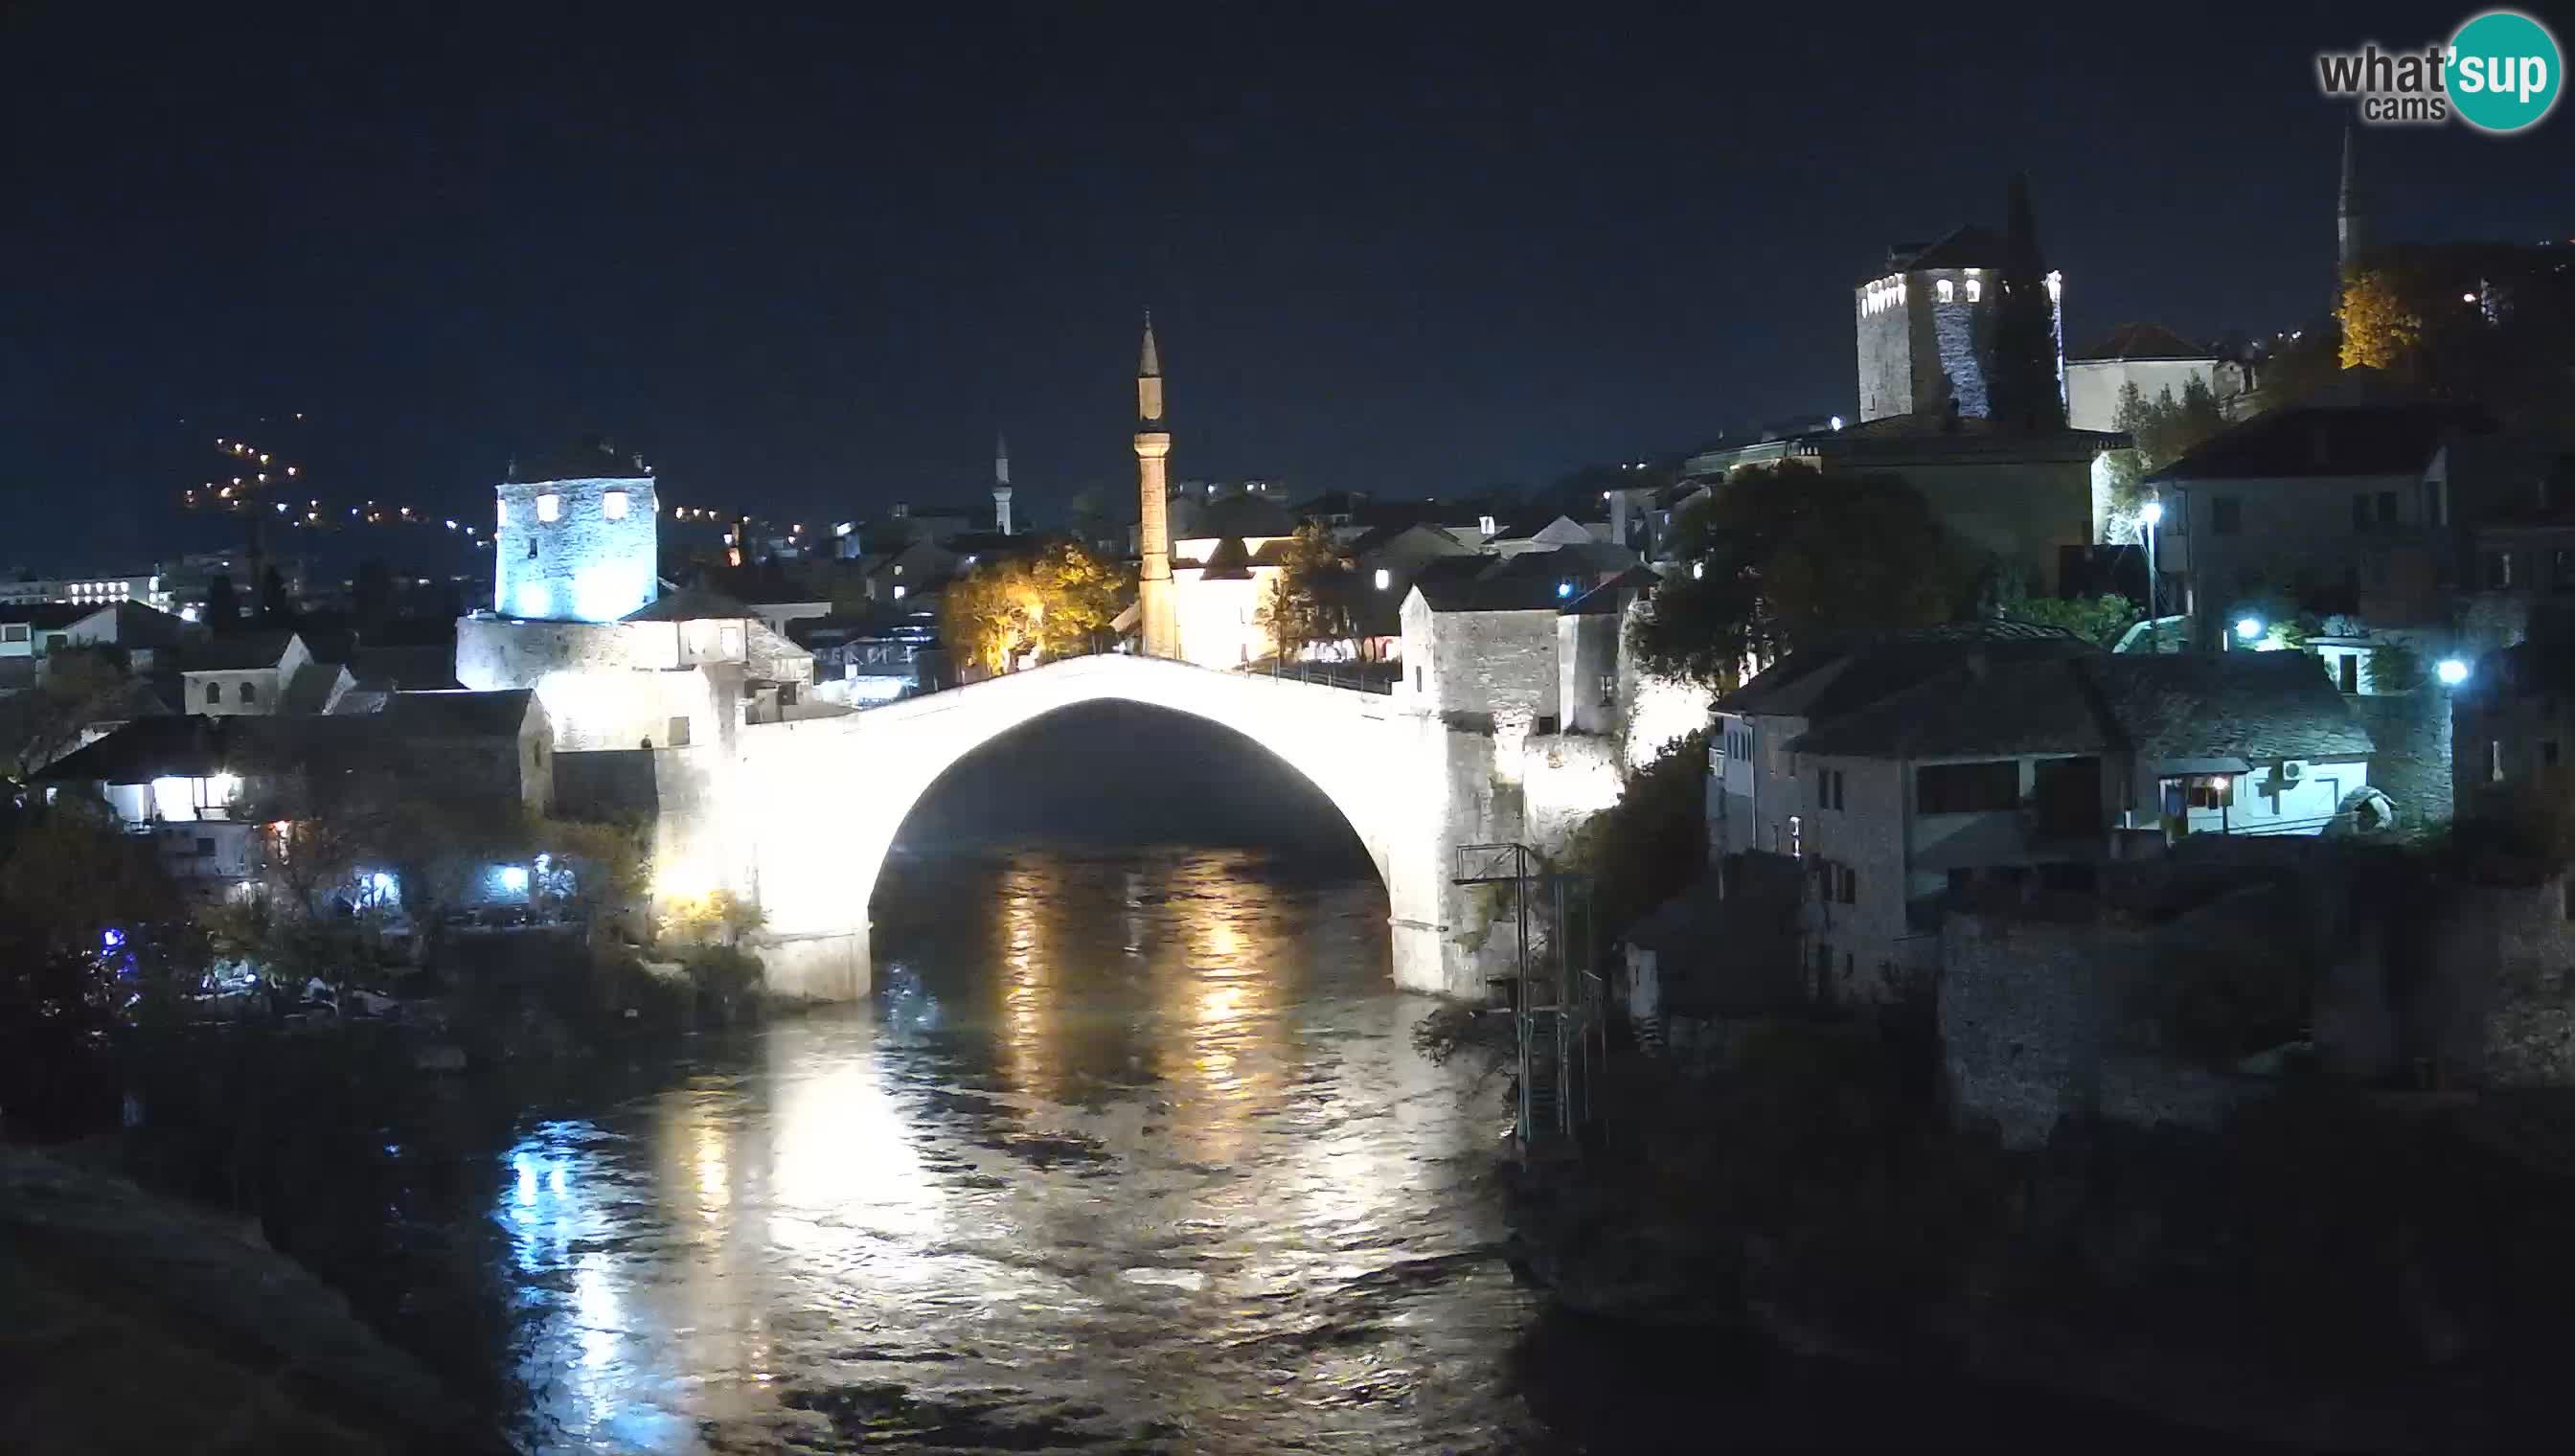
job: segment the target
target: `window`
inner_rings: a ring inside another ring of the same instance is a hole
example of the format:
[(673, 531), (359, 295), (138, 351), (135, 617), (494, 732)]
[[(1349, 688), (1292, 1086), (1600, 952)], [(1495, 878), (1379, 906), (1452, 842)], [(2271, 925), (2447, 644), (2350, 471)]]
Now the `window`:
[(238, 694), (239, 701), (246, 705), (257, 702), (257, 689), (255, 684), (246, 682), (239, 685)]
[(1818, 769), (1816, 804), (1818, 808), (1840, 810), (1843, 806), (1843, 774), (1841, 770), (1829, 769)]
[(2560, 547), (2551, 553), (2551, 589), (2558, 591), (2575, 590), (2575, 552)]
[(509, 504), (506, 500), (498, 503), (497, 516), (497, 525), (506, 526), (510, 523), (510, 513)]
[(667, 721), (666, 745), (674, 747), (689, 746), (691, 738), (691, 720), (686, 716), (674, 716)]
[(1941, 279), (1935, 284), (1938, 303), (1946, 304), (1954, 302), (1955, 287), (1952, 281), (1945, 279)]
[(1790, 842), (1789, 849), (1790, 856), (1802, 858), (1802, 816), (1792, 814), (1786, 819)]
[(2398, 494), (2391, 491), (2377, 493), (2376, 506), (2377, 521), (2382, 528), (2393, 528), (2398, 525)]
[(2241, 501), (2231, 496), (2212, 496), (2211, 501), (2211, 529), (2213, 534), (2231, 536), (2241, 534)]
[(2505, 551), (2489, 553), (2486, 557), (2486, 584), (2489, 590), (2504, 590), (2513, 586), (2513, 553)]
[(1539, 735), (1550, 735), (1559, 731), (1559, 719), (1553, 715), (1534, 719), (1532, 732)]
[(1965, 282), (1966, 298), (1970, 305), (1981, 301), (1982, 288), (1980, 279), (1970, 278)]
[(0, 624), (0, 642), (17, 643), (25, 643), (30, 641), (31, 629), (28, 624)]
[(2341, 692), (2348, 695), (2356, 695), (2360, 692), (2359, 677), (2360, 659), (2358, 653), (2346, 653), (2338, 657), (2339, 688)]
[(222, 685), (217, 682), (206, 683), (205, 702), (210, 705), (220, 704), (222, 700)]
[(2370, 498), (2364, 494), (2355, 494), (2352, 498), (2352, 506), (2353, 528), (2355, 532), (2366, 533), (2370, 531), (2374, 521)]
[(2220, 773), (2169, 777), (2161, 780), (2165, 812), (2175, 814), (2187, 811), (2211, 811), (2225, 809), (2232, 801), (2233, 775)]
[(1613, 707), (1616, 701), (1616, 675), (1612, 673), (1604, 673), (1599, 676), (1599, 705), (1603, 707)]
[(629, 500), (628, 493), (621, 491), (607, 491), (602, 498), (603, 518), (614, 521), (626, 519), (629, 508)]
[(1377, 568), (1373, 574), (1373, 583), (1375, 590), (1382, 591), (1388, 590), (1390, 586), (1390, 570), (1383, 568)]
[(2012, 760), (1985, 762), (1927, 765), (1915, 769), (1915, 812), (1920, 813), (1996, 812), (2016, 809), (2019, 804), (2019, 764)]
[(538, 521), (548, 523), (559, 521), (561, 512), (561, 498), (559, 494), (548, 493), (539, 495), (536, 500), (537, 516)]
[(1850, 865), (1837, 863), (1832, 866), (1833, 899), (1843, 904), (1854, 904), (1856, 895), (1856, 872)]
[(2488, 781), (2501, 781), (2504, 776), (2502, 745), (2499, 740), (2490, 740), (2488, 756)]
[(2559, 765), (2559, 741), (2555, 739), (2543, 739), (2539, 745), (2539, 758), (2542, 766), (2552, 768)]
[(1425, 670), (1417, 666), (1412, 669), (1413, 688), (1416, 693), (1425, 692)]

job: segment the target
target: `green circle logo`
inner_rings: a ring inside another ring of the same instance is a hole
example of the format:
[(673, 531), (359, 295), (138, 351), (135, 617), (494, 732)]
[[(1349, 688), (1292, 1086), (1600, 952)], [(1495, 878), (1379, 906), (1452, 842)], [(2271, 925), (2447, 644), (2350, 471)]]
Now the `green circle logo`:
[(2479, 14), (2462, 25), (2452, 39), (2445, 80), (2451, 103), (2463, 121), (2490, 133), (2514, 133), (2536, 124), (2552, 109), (2562, 89), (2562, 53), (2553, 34), (2535, 19), (2516, 11), (2498, 10)]

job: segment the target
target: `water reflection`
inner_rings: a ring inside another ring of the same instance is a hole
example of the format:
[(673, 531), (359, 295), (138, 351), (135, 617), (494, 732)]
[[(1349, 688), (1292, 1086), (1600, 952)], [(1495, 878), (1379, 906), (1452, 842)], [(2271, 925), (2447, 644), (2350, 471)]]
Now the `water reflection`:
[(1494, 1233), (1463, 1169), (1483, 1146), (1459, 1076), (1423, 1064), (1404, 1037), (1421, 1008), (1386, 987), (1381, 894), (1371, 882), (1288, 883), (1245, 856), (1198, 854), (1100, 862), (1031, 853), (912, 895), (878, 932), (886, 989), (879, 1006), (772, 1026), (744, 1055), (592, 1117), (530, 1126), (506, 1155), (493, 1217), (508, 1236), (527, 1443), (537, 1448), (656, 1451), (1113, 1445), (1144, 1450), (1268, 1449), (1365, 1430), (1378, 1449), (1447, 1449), (1458, 1432), (1493, 1433), (1497, 1398), (1479, 1383), (1526, 1307), (1482, 1251)]

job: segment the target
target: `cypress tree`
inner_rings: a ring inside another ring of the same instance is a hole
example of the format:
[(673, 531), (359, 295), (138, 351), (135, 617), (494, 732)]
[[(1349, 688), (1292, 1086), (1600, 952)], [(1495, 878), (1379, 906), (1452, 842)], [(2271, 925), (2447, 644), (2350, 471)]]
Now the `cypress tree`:
[(2058, 353), (2053, 306), (2047, 287), (2047, 267), (2038, 245), (2025, 175), (2015, 173), (2010, 182), (2001, 293), (1994, 311), (1986, 373), (1991, 417), (1997, 422), (2028, 431), (2062, 429), (2066, 421), (2057, 370)]

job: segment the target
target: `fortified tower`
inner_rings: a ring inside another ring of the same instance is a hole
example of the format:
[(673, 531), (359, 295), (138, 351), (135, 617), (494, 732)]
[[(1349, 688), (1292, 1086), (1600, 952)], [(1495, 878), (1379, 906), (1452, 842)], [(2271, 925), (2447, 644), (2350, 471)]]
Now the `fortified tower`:
[(1149, 312), (1146, 316), (1138, 380), (1138, 421), (1134, 446), (1139, 461), (1141, 506), (1139, 592), (1140, 654), (1169, 660), (1181, 657), (1171, 573), (1167, 465), (1172, 440), (1164, 421), (1163, 378)]
[(495, 539), (495, 613), (507, 619), (604, 623), (617, 621), (657, 600), (658, 508), (653, 473), (636, 457), (623, 459), (594, 437), (562, 455), (524, 465), (514, 461), (510, 480), (498, 486)]

